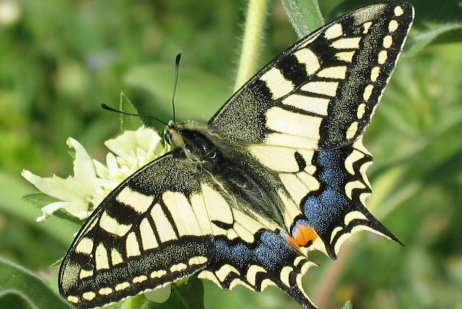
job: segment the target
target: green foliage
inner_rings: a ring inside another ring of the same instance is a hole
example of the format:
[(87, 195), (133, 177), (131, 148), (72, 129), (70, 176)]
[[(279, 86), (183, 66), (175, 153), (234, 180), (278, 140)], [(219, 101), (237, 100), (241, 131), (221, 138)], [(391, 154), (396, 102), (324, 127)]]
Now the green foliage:
[(204, 299), (203, 301), (204, 291), (202, 281), (194, 277), (193, 277), (186, 281), (175, 284), (172, 288), (172, 294), (170, 298), (164, 303), (150, 303), (149, 308), (154, 309), (204, 309)]
[[(35, 191), (20, 178), (20, 169), (27, 168), (40, 175), (55, 173), (62, 176), (68, 175), (72, 168), (65, 143), (68, 136), (76, 138), (93, 154), (102, 158), (105, 151), (102, 141), (119, 134), (119, 116), (102, 110), (99, 106), (104, 103), (125, 111), (151, 115), (166, 121), (171, 118), (171, 97), (173, 92), (174, 58), (179, 51), (183, 54), (176, 99), (178, 119), (207, 119), (231, 94), (237, 69), (246, 2), (204, 0), (191, 2), (166, 0), (152, 1), (44, 1), (14, 1), (18, 15), (11, 21), (0, 20), (0, 194), (0, 254), (40, 275), (43, 284), (29, 272), (2, 259), (0, 263), (0, 307), (29, 308), (31, 303), (42, 308), (67, 307), (44, 284), (56, 291), (57, 271), (49, 266), (62, 258), (78, 228), (77, 224), (55, 216), (40, 224), (34, 221), (41, 211), (23, 201), (22, 196)], [(331, 262), (325, 257), (313, 256), (323, 267), (309, 271), (305, 279), (311, 298), (323, 308), (339, 308), (350, 298), (355, 308), (458, 308), (462, 306), (462, 249), (461, 236), (462, 200), (462, 76), (460, 72), (462, 65), (462, 9), (456, 0), (439, 1), (415, 0), (416, 20), (405, 50), (366, 136), (365, 143), (376, 158), (370, 172), (374, 193), (369, 202), (372, 209), (405, 244), (404, 248), (370, 235), (357, 235), (343, 248), (338, 261)], [(204, 303), (201, 283), (175, 286), (166, 306), (175, 306), (186, 301), (197, 301), (178, 308), (213, 308), (299, 308), (295, 303), (277, 289), (270, 288), (259, 295), (240, 287), (228, 293), (205, 281)], [(268, 3), (267, 28), (258, 63), (262, 66), (297, 39), (280, 1)], [(301, 33), (320, 25), (317, 1), (283, 0), (297, 31)], [(358, 6), (376, 1), (357, 0), (351, 1), (329, 0), (318, 3), (326, 21)], [(127, 308), (159, 306), (140, 296), (123, 305)], [(135, 127), (141, 122), (138, 118), (122, 116), (123, 127)], [(27, 199), (37, 205), (44, 204), (42, 195), (34, 195)], [(5, 284), (12, 275), (16, 278), (13, 286)]]
[[(135, 130), (144, 124), (140, 117), (132, 116), (121, 113), (120, 116), (120, 131), (129, 130)], [(122, 111), (126, 113), (130, 113), (135, 115), (138, 114), (138, 110), (136, 108), (127, 96), (122, 92), (120, 96), (119, 107), (120, 111)]]
[[(212, 116), (217, 108), (212, 102), (224, 102), (231, 93), (229, 84), (216, 76), (197, 69), (188, 67), (187, 64), (181, 64), (175, 101), (176, 107), (177, 120), (186, 120), (191, 119), (206, 120)], [(165, 120), (165, 122), (172, 117), (172, 107), (170, 103), (172, 99), (174, 81), (173, 60), (173, 56), (170, 63), (155, 63), (136, 66), (129, 70), (125, 76), (125, 82), (133, 88), (144, 92), (151, 97), (159, 101), (164, 103), (157, 106), (155, 110), (151, 107), (144, 112)], [(201, 91), (205, 84), (207, 87), (207, 91)], [(143, 106), (140, 106), (140, 110), (147, 109)]]
[(42, 282), (35, 275), (21, 267), (0, 257), (0, 277), (2, 278), (0, 282), (0, 308), (39, 308), (62, 309), (68, 309), (73, 308), (59, 296), (53, 292)]

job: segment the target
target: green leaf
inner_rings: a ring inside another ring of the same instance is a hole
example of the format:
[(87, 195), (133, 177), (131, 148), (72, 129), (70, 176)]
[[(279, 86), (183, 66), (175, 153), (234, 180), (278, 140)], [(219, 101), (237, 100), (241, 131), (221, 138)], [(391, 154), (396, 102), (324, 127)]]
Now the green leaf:
[(132, 309), (141, 308), (145, 309), (149, 304), (143, 294), (142, 294), (131, 297), (130, 297), (125, 300), (121, 302), (120, 309)]
[(429, 45), (441, 43), (451, 42), (455, 40), (462, 42), (462, 22), (460, 23), (453, 23), (437, 25), (419, 33), (419, 34), (410, 37), (407, 45), (406, 52), (407, 56), (413, 55)]
[(172, 290), (170, 298), (164, 303), (159, 303), (149, 302), (148, 309), (204, 309), (204, 291), (203, 284), (201, 280), (195, 277), (191, 277), (186, 280), (172, 285)]
[[(218, 77), (212, 75), (196, 69), (183, 66), (180, 69), (175, 104), (177, 109), (176, 113), (179, 120), (193, 119), (204, 120), (209, 119), (214, 113), (225, 101), (230, 93), (229, 85)], [(157, 117), (159, 114), (172, 115), (171, 108), (171, 101), (173, 92), (174, 76), (173, 65), (168, 65), (161, 63), (155, 63), (147, 65), (138, 66), (134, 68), (125, 76), (125, 80), (128, 85), (136, 89), (144, 90), (161, 103), (155, 106), (156, 110), (151, 110), (151, 114)]]
[[(23, 195), (23, 200), (27, 202), (29, 204), (37, 208), (38, 209), (40, 209), (51, 203), (58, 201), (59, 200), (46, 194), (41, 192), (37, 192), (37, 193), (28, 194), (24, 196)], [(61, 209), (53, 213), (53, 216), (75, 223), (77, 225), (82, 225), (82, 221), (75, 217), (70, 215), (66, 212)], [(41, 223), (36, 223), (39, 224)]]
[[(122, 132), (126, 130), (135, 130), (139, 128), (139, 127), (143, 125), (143, 120), (139, 117), (126, 115), (121, 113), (120, 116), (120, 128)], [(124, 93), (121, 93), (120, 97), (119, 108), (121, 111), (133, 114), (138, 114), (138, 111), (136, 107)]]
[(33, 193), (23, 196), (23, 199), (31, 205), (38, 208), (39, 209), (47, 205), (48, 204), (58, 201), (59, 200), (55, 198), (43, 193), (39, 192), (35, 193)]
[(14, 304), (13, 306), (9, 306), (9, 308), (40, 308), (59, 309), (64, 308), (68, 309), (73, 308), (59, 296), (50, 289), (33, 274), (27, 270), (0, 257), (0, 307), (7, 308), (1, 305)]
[(23, 297), (23, 295), (13, 290), (6, 290), (1, 293), (0, 294), (0, 308), (34, 308), (33, 304), (31, 304), (27, 298)]
[(171, 295), (171, 293), (172, 289), (171, 284), (166, 285), (166, 286), (144, 293), (144, 295), (147, 299), (157, 303), (162, 303), (167, 301)]
[(306, 36), (314, 30), (320, 27), (325, 23), (321, 12), (317, 0), (281, 0), (286, 13), (288, 15), (289, 19), (299, 38)]

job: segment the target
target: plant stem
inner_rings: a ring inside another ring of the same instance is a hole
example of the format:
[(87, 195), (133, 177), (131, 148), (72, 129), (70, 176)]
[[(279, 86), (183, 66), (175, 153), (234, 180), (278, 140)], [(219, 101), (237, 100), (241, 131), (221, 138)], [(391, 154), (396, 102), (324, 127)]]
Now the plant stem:
[(234, 88), (237, 90), (255, 73), (257, 60), (260, 48), (260, 43), (262, 36), (264, 26), (267, 4), (268, 0), (249, 0), (243, 37), (242, 48), (240, 55), (239, 66)]
[(318, 308), (327, 308), (331, 304), (333, 291), (337, 285), (340, 278), (345, 268), (352, 257), (354, 252), (353, 252), (356, 247), (357, 239), (350, 239), (342, 248), (341, 253), (336, 261), (330, 264), (330, 265), (323, 274), (322, 279), (318, 282), (318, 286), (317, 290), (315, 294), (314, 300)]

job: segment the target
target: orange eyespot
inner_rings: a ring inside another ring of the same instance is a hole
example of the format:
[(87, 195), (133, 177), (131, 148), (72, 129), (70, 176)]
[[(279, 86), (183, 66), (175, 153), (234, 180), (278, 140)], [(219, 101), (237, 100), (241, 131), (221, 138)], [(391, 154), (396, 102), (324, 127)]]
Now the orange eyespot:
[(295, 231), (292, 236), (287, 236), (287, 240), (296, 247), (303, 247), (311, 245), (315, 240), (319, 237), (315, 230), (310, 226), (308, 225), (298, 225), (295, 230)]

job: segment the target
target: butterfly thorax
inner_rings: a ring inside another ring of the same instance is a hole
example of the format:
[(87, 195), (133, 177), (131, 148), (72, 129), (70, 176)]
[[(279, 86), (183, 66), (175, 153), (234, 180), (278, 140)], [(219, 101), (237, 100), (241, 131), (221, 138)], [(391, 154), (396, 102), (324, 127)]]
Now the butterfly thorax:
[(231, 196), (239, 196), (242, 200), (239, 204), (247, 207), (244, 211), (250, 215), (254, 213), (275, 222), (277, 226), (283, 226), (281, 203), (276, 193), (276, 187), (271, 183), (267, 169), (263, 170), (261, 165), (250, 156), (244, 145), (232, 144), (223, 140), (218, 133), (213, 131), (207, 124), (198, 122), (189, 121), (184, 123), (169, 123), (165, 131), (164, 138), (174, 149), (181, 149), (189, 159), (197, 163), (197, 168), (203, 170), (225, 191)]

